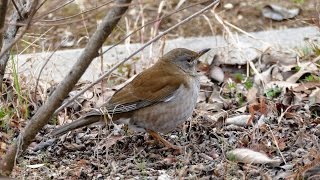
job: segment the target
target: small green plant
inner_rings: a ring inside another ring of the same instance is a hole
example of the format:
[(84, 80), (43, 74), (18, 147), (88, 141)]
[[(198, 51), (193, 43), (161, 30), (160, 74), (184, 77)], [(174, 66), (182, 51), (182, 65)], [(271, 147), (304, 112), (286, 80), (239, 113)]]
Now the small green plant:
[(312, 55), (319, 56), (320, 54), (320, 45), (319, 43), (311, 42), (306, 42), (308, 43), (304, 46), (297, 49), (296, 50), (296, 51), (300, 57), (307, 57)]
[(247, 79), (244, 83), (245, 88), (248, 90), (252, 88), (253, 86), (253, 81), (249, 79)]
[(5, 118), (6, 113), (7, 114), (4, 109), (0, 107), (0, 118), (1, 120), (4, 116)]
[(141, 173), (145, 176), (147, 175), (146, 170), (146, 162), (144, 161), (140, 161), (142, 162), (137, 162), (137, 166)]
[(307, 76), (306, 76), (304, 80), (304, 81), (309, 82), (316, 81), (320, 81), (320, 77), (312, 74), (311, 74)]
[(19, 80), (19, 76), (17, 68), (17, 66), (14, 60), (14, 56), (12, 55), (11, 54), (12, 70), (13, 71), (12, 73), (15, 92), (17, 94), (18, 98), (18, 112), (22, 112), (21, 113), (22, 118), (27, 119), (29, 114), (28, 107), (29, 107), (28, 103), (26, 99), (23, 95), (24, 94), (21, 89), (21, 86)]
[(240, 107), (241, 106), (242, 106), (245, 101), (245, 98), (242, 93), (237, 93), (237, 99)]
[(10, 128), (8, 126), (10, 117), (12, 117), (14, 113), (12, 109), (11, 111), (11, 108), (8, 108), (4, 106), (2, 107), (0, 107), (0, 128), (4, 128), (6, 129)]
[(235, 154), (231, 153), (228, 153), (227, 155), (227, 159), (232, 162), (236, 162), (237, 159)]
[(49, 120), (50, 124), (57, 125), (58, 125), (58, 121), (57, 117), (52, 117), (54, 118), (51, 118), (50, 122)]
[[(234, 74), (234, 76), (235, 82), (240, 83), (242, 83), (245, 79), (244, 75), (240, 73), (238, 73)], [(248, 89), (252, 88), (253, 84), (253, 81), (248, 79), (244, 82), (244, 85), (247, 90)], [(230, 88), (236, 87), (235, 86), (235, 85), (233, 86), (232, 84), (231, 87), (230, 86), (229, 84), (229, 88)]]
[(237, 74), (234, 74), (235, 82), (239, 82), (239, 83), (243, 81), (244, 77), (243, 74), (239, 73), (235, 73)]
[(309, 75), (305, 77), (305, 81), (309, 82), (314, 81), (314, 77), (311, 75)]
[(313, 52), (316, 56), (319, 56), (320, 54), (320, 44), (318, 44), (314, 42), (310, 42), (310, 45)]
[(232, 82), (228, 82), (228, 87), (231, 91), (231, 89), (235, 89), (236, 87), (236, 83)]
[(281, 93), (282, 89), (283, 88), (278, 87), (274, 87), (274, 88), (269, 89), (266, 93), (267, 98), (271, 98), (270, 99), (278, 97)]
[(296, 72), (300, 71), (301, 67), (297, 65), (297, 66), (294, 67), (294, 71)]
[(315, 111), (311, 113), (311, 116), (314, 117), (319, 117), (319, 115), (317, 111)]
[(18, 100), (21, 105), (22, 102), (21, 88), (19, 82), (18, 73), (16, 67), (16, 66), (13, 55), (11, 56), (12, 66), (13, 75), (14, 85), (15, 89), (18, 96)]

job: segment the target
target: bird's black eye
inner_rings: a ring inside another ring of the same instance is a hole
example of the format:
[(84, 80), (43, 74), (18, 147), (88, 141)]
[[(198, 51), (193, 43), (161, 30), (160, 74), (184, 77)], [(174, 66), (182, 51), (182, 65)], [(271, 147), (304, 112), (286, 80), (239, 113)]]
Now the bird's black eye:
[(187, 57), (186, 60), (189, 64), (192, 64), (193, 62), (193, 58), (189, 57)]

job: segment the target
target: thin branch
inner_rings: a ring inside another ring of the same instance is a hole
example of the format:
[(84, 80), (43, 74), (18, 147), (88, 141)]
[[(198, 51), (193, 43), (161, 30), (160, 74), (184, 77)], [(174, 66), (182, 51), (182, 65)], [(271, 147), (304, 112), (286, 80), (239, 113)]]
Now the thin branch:
[(183, 24), (189, 21), (195, 17), (201, 14), (219, 3), (219, 0), (217, 0), (215, 1), (206, 7), (188, 17), (171, 27), (166, 30), (162, 33), (158, 35), (150, 40), (144, 45), (137, 50), (126, 58), (118, 63), (114, 66), (107, 72), (105, 73), (101, 76), (98, 79), (82, 90), (68, 101), (61, 106), (55, 111), (54, 115), (55, 115), (64, 108), (72, 102), (86, 91), (101, 81), (107, 76), (108, 76), (121, 65), (125, 62), (127, 61), (137, 54), (145, 48), (165, 35), (174, 29)]
[(22, 18), (23, 20), (23, 18), (18, 7), (17, 6), (14, 0), (11, 0), (12, 3), (18, 14), (21, 20)]
[(0, 56), (0, 60), (6, 52), (11, 49), (14, 44), (23, 37), (23, 36), (30, 26), (31, 24), (32, 18), (36, 12), (36, 7), (38, 0), (35, 0), (33, 5), (32, 6), (34, 7), (31, 7), (31, 12), (27, 20), (26, 26), (24, 30), (9, 44), (1, 51)]
[[(71, 20), (66, 22), (56, 23), (46, 23), (34, 22), (33, 25), (36, 26), (50, 26), (50, 27), (54, 26), (58, 26), (72, 24), (77, 23), (83, 21), (83, 19), (74, 19), (76, 20)], [(90, 14), (85, 17), (84, 20), (90, 19), (100, 13), (101, 12), (95, 12), (94, 14)], [(8, 25), (14, 25), (23, 26), (27, 25), (24, 23), (18, 22), (16, 23), (8, 23)]]
[(45, 61), (45, 62), (41, 68), (36, 80), (36, 84), (34, 90), (35, 88), (34, 93), (34, 98), (33, 98), (36, 103), (37, 99), (37, 96), (36, 98), (37, 90), (38, 86), (41, 75), (45, 67), (51, 59), (52, 57), (61, 46), (60, 45), (56, 47), (53, 52), (52, 51), (50, 55)]
[[(82, 11), (79, 13), (66, 17), (56, 19), (52, 20), (38, 20), (38, 22), (51, 22), (62, 21), (73, 18), (77, 17), (77, 16), (92, 12), (93, 11), (103, 7), (115, 1), (113, 0), (112, 0), (95, 7), (94, 7), (90, 9), (83, 11)], [(46, 16), (44, 15), (39, 16), (37, 19), (40, 19), (40, 17), (42, 18)], [(111, 6), (110, 8), (112, 8)]]
[[(49, 11), (39, 15), (40, 16), (37, 16), (33, 19), (36, 20), (42, 18), (48, 15), (49, 14), (54, 12), (68, 5), (69, 4), (70, 4), (76, 0), (71, 0), (69, 1), (64, 4), (62, 4), (62, 5), (55, 8)], [(57, 4), (59, 4), (62, 2), (58, 1)]]

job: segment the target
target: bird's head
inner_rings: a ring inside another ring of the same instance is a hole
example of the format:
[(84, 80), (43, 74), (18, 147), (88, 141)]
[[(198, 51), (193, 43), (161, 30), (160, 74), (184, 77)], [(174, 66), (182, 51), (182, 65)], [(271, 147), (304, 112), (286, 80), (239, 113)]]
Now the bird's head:
[(193, 51), (183, 48), (177, 48), (175, 49), (174, 49), (165, 54), (160, 60), (166, 62), (172, 63), (173, 64), (185, 72), (189, 74), (195, 74), (196, 70), (196, 67), (199, 56), (200, 57), (211, 49), (207, 48), (197, 52)]

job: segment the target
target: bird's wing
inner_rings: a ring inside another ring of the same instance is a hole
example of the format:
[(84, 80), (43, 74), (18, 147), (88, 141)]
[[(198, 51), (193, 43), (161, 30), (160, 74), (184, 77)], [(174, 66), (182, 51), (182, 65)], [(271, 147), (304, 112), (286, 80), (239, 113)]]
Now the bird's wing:
[[(148, 106), (154, 104), (171, 100), (181, 85), (188, 86), (185, 78), (183, 75), (173, 74), (165, 74), (161, 72), (157, 72), (162, 70), (148, 69), (139, 75), (129, 83), (115, 93), (109, 102), (100, 109), (103, 114), (108, 113), (112, 114), (128, 112)], [(159, 73), (162, 73), (162, 75), (158, 77)]]

